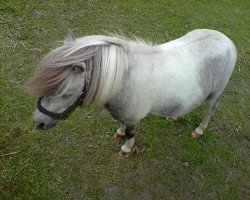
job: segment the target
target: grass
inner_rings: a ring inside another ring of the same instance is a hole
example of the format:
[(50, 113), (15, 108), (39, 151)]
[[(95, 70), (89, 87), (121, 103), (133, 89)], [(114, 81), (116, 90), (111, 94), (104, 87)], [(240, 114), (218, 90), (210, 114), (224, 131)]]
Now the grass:
[[(1, 51), (0, 86), (1, 90), (0, 101), (0, 199), (142, 199), (247, 199), (249, 195), (249, 118), (250, 102), (249, 97), (250, 63), (249, 59), (250, 5), (247, 1), (178, 1), (94, 1), (45, 1), (25, 0), (16, 1), (0, 1), (0, 37)], [(36, 105), (36, 99), (25, 92), (22, 87), (31, 75), (40, 59), (49, 51), (57, 46), (69, 28), (78, 36), (118, 31), (130, 36), (135, 35), (157, 43), (162, 43), (179, 37), (196, 28), (207, 28), (219, 30), (224, 33), (234, 41), (238, 50), (238, 61), (228, 87), (220, 100), (220, 104), (202, 140), (195, 140), (189, 134), (201, 120), (204, 114), (204, 106), (189, 114), (180, 122), (170, 123), (159, 117), (148, 115), (137, 128), (137, 142), (145, 149), (140, 155), (121, 160), (117, 155), (121, 144), (114, 141), (113, 134), (119, 126), (104, 108), (89, 108), (85, 110), (78, 109), (68, 120), (60, 123), (57, 127), (46, 132), (41, 132), (36, 129), (31, 119), (32, 112)]]

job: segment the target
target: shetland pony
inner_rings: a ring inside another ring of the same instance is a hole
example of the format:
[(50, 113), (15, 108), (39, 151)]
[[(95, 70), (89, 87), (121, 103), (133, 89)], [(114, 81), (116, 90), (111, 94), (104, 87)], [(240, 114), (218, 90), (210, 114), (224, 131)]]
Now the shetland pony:
[(28, 85), (29, 91), (40, 97), (37, 108), (33, 114), (33, 118), (38, 128), (45, 129), (53, 127), (59, 119), (65, 119), (78, 106), (87, 106), (91, 104), (104, 105), (114, 118), (120, 122), (121, 126), (115, 134), (116, 139), (126, 138), (125, 144), (121, 147), (120, 156), (127, 157), (135, 145), (134, 132), (135, 126), (149, 113), (175, 120), (197, 108), (204, 100), (207, 104), (206, 113), (202, 121), (191, 135), (197, 138), (201, 136), (215, 110), (218, 98), (226, 87), (236, 62), (237, 54), (235, 46), (231, 40), (223, 34), (214, 30), (201, 29), (190, 32), (178, 39), (159, 45), (148, 44), (141, 40), (131, 40), (118, 36), (104, 36), (100, 35), (88, 36), (76, 39), (72, 32), (68, 32), (63, 45), (52, 51), (42, 59)]

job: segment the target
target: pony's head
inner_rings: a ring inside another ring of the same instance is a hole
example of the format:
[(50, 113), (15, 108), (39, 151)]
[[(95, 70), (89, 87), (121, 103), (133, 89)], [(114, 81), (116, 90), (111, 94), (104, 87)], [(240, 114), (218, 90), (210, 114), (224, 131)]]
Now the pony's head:
[(101, 36), (89, 36), (78, 39), (75, 38), (72, 32), (68, 32), (64, 42), (63, 46), (57, 48), (44, 57), (40, 63), (35, 73), (28, 84), (28, 90), (39, 97), (37, 108), (33, 114), (33, 119), (39, 129), (47, 129), (55, 126), (58, 120), (67, 118), (70, 113), (78, 106), (83, 105), (81, 104), (87, 105), (93, 102), (100, 104), (104, 103), (116, 93), (119, 87), (125, 71), (127, 70), (127, 57), (123, 50), (123, 46), (117, 42), (123, 43), (123, 41), (116, 38)]
[(71, 71), (64, 81), (65, 82), (65, 86), (58, 90), (49, 94), (43, 96), (39, 98), (37, 105), (37, 109), (33, 112), (33, 119), (39, 129), (47, 129), (52, 127), (56, 125), (57, 121), (60, 119), (66, 119), (69, 115), (77, 106), (81, 106), (84, 102), (85, 95), (87, 90), (86, 77), (86, 66), (82, 63), (78, 63), (73, 65), (70, 69)]

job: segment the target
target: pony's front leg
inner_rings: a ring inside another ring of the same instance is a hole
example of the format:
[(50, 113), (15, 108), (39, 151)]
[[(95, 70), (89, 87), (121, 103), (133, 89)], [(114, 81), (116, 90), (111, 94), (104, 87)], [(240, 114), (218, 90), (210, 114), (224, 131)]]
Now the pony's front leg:
[(125, 130), (125, 135), (126, 139), (127, 139), (125, 143), (121, 148), (120, 153), (119, 151), (119, 156), (124, 157), (128, 157), (134, 146), (135, 142), (134, 136), (135, 130), (134, 132), (135, 126), (127, 126)]
[(125, 124), (121, 124), (120, 128), (118, 129), (114, 135), (114, 138), (118, 140), (125, 139), (125, 135), (126, 125)]

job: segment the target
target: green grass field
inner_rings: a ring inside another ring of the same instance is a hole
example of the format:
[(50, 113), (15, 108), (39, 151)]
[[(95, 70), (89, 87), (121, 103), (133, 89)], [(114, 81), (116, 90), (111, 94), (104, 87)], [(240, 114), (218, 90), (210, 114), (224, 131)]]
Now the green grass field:
[[(6, 0), (0, 2), (0, 68), (0, 199), (101, 199), (121, 200), (168, 199), (248, 199), (250, 194), (249, 158), (250, 126), (249, 128), (250, 92), (250, 2), (237, 0), (209, 1), (137, 1), (92, 1), (26, 0)], [(104, 108), (90, 108), (83, 110), (79, 109), (66, 121), (60, 122), (57, 127), (46, 132), (38, 131), (31, 120), (32, 113), (36, 106), (36, 99), (25, 92), (23, 88), (41, 58), (62, 41), (68, 29), (72, 29), (78, 37), (93, 34), (105, 34), (105, 32), (115, 32), (122, 33), (130, 37), (134, 35), (156, 43), (167, 42), (183, 35), (196, 28), (206, 28), (220, 30), (235, 42), (238, 52), (238, 61), (228, 86), (221, 98), (219, 106), (203, 138), (198, 140), (191, 137), (191, 132), (201, 120), (204, 114), (204, 106), (189, 114), (181, 122), (171, 123), (160, 117), (150, 115), (143, 119), (137, 129), (137, 143), (144, 149), (141, 153), (126, 159), (117, 157), (121, 144), (113, 140), (113, 134), (119, 126)]]

